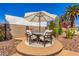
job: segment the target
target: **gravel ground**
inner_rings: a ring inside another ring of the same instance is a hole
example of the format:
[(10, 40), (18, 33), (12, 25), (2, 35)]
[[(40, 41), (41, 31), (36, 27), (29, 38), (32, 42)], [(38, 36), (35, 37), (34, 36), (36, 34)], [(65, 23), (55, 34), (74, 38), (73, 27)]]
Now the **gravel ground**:
[(14, 54), (16, 51), (16, 45), (20, 43), (20, 41), (16, 41), (12, 39), (10, 40), (0, 42), (0, 56), (8, 56)]
[(63, 44), (64, 48), (64, 49), (73, 51), (78, 52), (79, 52), (79, 36), (74, 36), (74, 38), (72, 39), (68, 39), (64, 37), (66, 36), (61, 36), (57, 39)]

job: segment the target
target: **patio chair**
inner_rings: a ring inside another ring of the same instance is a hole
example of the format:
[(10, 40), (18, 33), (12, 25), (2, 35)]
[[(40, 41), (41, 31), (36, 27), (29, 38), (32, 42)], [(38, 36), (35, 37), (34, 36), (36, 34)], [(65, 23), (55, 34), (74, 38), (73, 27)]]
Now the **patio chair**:
[(52, 38), (53, 40), (52, 35), (52, 30), (46, 30), (43, 35), (44, 39), (43, 42), (44, 46), (44, 48), (47, 43), (51, 43), (52, 45)]
[(27, 42), (28, 40), (30, 45), (32, 43), (35, 42), (36, 38), (36, 36), (32, 34), (33, 33), (29, 30), (26, 30), (26, 33), (25, 33), (27, 37)]

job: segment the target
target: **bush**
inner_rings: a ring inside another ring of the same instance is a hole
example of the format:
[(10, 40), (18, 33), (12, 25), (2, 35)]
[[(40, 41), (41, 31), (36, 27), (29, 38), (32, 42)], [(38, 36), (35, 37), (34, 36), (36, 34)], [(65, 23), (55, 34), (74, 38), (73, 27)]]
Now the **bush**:
[(73, 29), (67, 28), (66, 33), (66, 38), (72, 39), (75, 33), (75, 30)]
[(63, 33), (62, 28), (62, 21), (58, 18), (56, 18), (56, 20), (51, 22), (49, 26), (47, 27), (52, 30), (54, 31), (52, 33), (54, 37), (59, 38), (57, 37)]
[(50, 30), (54, 29), (55, 24), (53, 20), (48, 27), (48, 29), (52, 29)]
[(59, 28), (59, 34), (60, 36), (63, 32), (62, 28)]
[(53, 36), (57, 38), (58, 38), (59, 34), (59, 28), (55, 28), (54, 30), (53, 28)]
[(0, 29), (0, 41), (3, 41), (4, 40), (4, 36), (5, 36), (3, 31)]

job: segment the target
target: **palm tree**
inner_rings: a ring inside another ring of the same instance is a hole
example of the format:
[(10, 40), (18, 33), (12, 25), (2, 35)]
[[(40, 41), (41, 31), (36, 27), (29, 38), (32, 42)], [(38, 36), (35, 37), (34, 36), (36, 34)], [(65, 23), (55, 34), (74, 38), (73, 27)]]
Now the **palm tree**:
[(66, 10), (66, 14), (68, 17), (70, 21), (70, 27), (73, 27), (75, 19), (79, 16), (79, 5), (71, 5), (73, 6), (69, 6)]

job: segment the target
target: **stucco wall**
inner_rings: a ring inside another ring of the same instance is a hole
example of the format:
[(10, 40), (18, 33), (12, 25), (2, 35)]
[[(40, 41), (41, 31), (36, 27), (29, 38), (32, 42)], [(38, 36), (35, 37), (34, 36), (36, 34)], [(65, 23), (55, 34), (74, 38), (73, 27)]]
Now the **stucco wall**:
[[(14, 25), (10, 24), (11, 33), (13, 38), (25, 37), (25, 35), (26, 31), (25, 33), (26, 27), (27, 26), (18, 25)], [(39, 31), (39, 28), (35, 26), (32, 26), (28, 28), (27, 29), (31, 29), (32, 31), (37, 32), (39, 32), (38, 29)], [(41, 27), (40, 30), (41, 28), (40, 32), (45, 32), (43, 31), (45, 31), (45, 27)]]
[(11, 23), (10, 27), (11, 29), (11, 33), (13, 37), (13, 38), (24, 37), (25, 36), (25, 32), (26, 28), (25, 26), (17, 25), (12, 25)]

